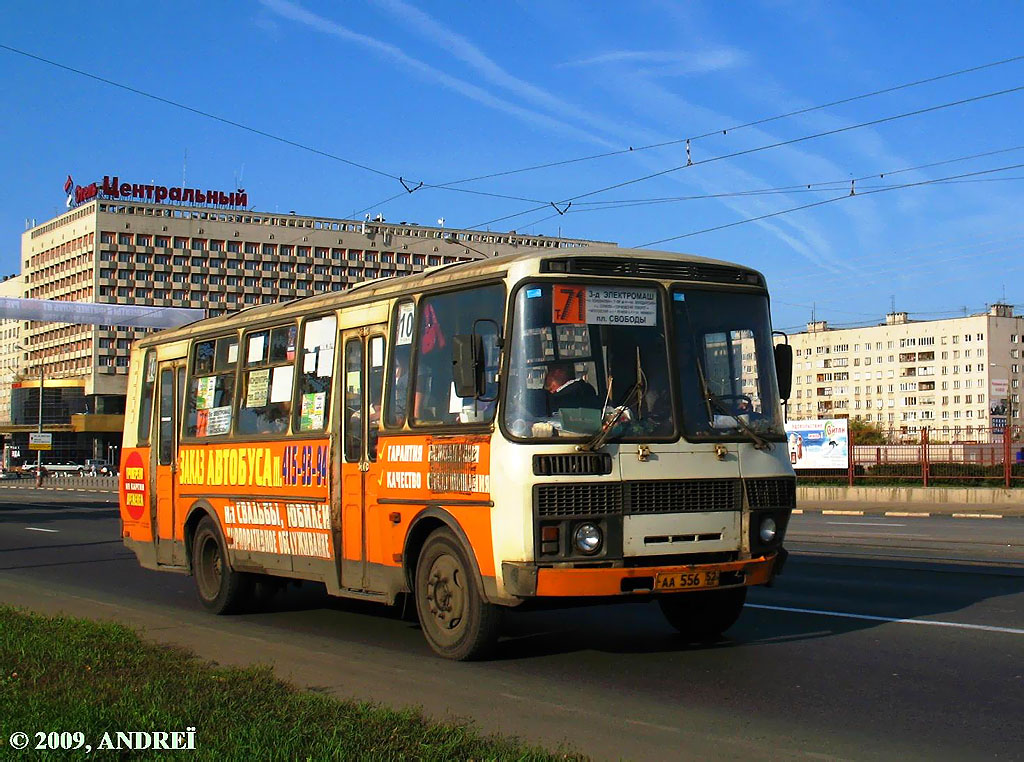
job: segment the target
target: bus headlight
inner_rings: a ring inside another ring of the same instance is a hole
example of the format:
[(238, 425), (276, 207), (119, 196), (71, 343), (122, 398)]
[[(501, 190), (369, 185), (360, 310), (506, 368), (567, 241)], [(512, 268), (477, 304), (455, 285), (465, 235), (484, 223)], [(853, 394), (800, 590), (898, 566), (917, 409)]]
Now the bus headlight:
[(574, 544), (577, 550), (584, 554), (591, 555), (599, 551), (603, 541), (603, 536), (600, 528), (596, 525), (592, 523), (583, 523), (578, 526), (574, 533)]
[(769, 544), (775, 539), (777, 532), (776, 522), (772, 516), (764, 516), (761, 521), (759, 531), (759, 536), (762, 543)]

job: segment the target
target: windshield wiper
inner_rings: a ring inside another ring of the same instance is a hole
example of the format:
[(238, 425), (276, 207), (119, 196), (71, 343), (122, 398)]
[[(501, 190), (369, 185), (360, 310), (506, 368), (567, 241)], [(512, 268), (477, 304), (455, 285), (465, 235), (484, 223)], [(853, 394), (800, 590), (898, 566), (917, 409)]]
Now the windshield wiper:
[(703, 370), (698, 358), (696, 364), (697, 370), (703, 391), (704, 400), (708, 410), (709, 420), (713, 426), (713, 409), (716, 409), (724, 415), (733, 418), (737, 424), (753, 441), (755, 449), (766, 451), (772, 450), (772, 444), (758, 434), (744, 421), (735, 413), (729, 410), (722, 400), (712, 391)]
[(646, 385), (646, 377), (643, 371), (639, 346), (636, 353), (636, 379), (633, 385), (629, 388), (621, 399), (620, 403), (613, 411), (610, 418), (603, 423), (599, 431), (589, 440), (578, 447), (579, 450), (592, 451), (604, 446), (613, 429), (625, 413), (634, 394), (636, 395), (638, 417), (641, 417), (642, 402)]

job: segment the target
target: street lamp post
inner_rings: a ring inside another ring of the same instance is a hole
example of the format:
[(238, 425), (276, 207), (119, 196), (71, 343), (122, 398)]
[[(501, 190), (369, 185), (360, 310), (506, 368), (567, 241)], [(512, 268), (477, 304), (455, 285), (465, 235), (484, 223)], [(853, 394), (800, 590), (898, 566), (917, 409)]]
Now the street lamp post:
[[(44, 382), (44, 365), (40, 362), (39, 371), (38, 413), (37, 426), (37, 433), (43, 434), (43, 404)], [(42, 477), (42, 450), (37, 448), (36, 480), (37, 486), (41, 485)], [(29, 352), (22, 345), (15, 344), (15, 349), (25, 352)]]

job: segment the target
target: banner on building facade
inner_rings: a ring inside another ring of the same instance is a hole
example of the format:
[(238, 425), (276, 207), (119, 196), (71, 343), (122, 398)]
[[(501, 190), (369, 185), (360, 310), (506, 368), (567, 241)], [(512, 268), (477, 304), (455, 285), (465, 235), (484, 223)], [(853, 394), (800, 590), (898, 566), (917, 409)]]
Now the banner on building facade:
[(790, 461), (796, 469), (848, 468), (849, 455), (849, 438), (848, 421), (844, 419), (790, 421), (785, 425)]
[(88, 324), (165, 329), (179, 327), (205, 318), (205, 311), (201, 309), (128, 305), (120, 305), (84, 302), (59, 301), (11, 297), (0, 297), (0, 320), (29, 320), (76, 324)]

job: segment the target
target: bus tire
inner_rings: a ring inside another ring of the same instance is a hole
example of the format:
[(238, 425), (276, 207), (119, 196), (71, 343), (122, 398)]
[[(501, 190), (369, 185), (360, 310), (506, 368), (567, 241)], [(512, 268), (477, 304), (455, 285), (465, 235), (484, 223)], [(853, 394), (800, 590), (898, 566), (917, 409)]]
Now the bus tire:
[(746, 599), (747, 587), (739, 587), (717, 590), (686, 592), (663, 595), (658, 598), (658, 603), (667, 621), (690, 642), (708, 642), (716, 640), (735, 623), (742, 611)]
[(214, 520), (207, 516), (201, 520), (197, 527), (193, 541), (192, 567), (196, 583), (197, 597), (204, 608), (215, 614), (229, 614), (241, 610), (249, 600), (253, 585), (251, 576), (234, 570), (230, 566), (222, 536)]
[(424, 636), (433, 650), (445, 658), (462, 661), (485, 658), (493, 649), (499, 634), (501, 622), (501, 609), (484, 600), (474, 576), (474, 569), (461, 544), (448, 528), (439, 528), (429, 535), (417, 559), (414, 594), (417, 613)]

